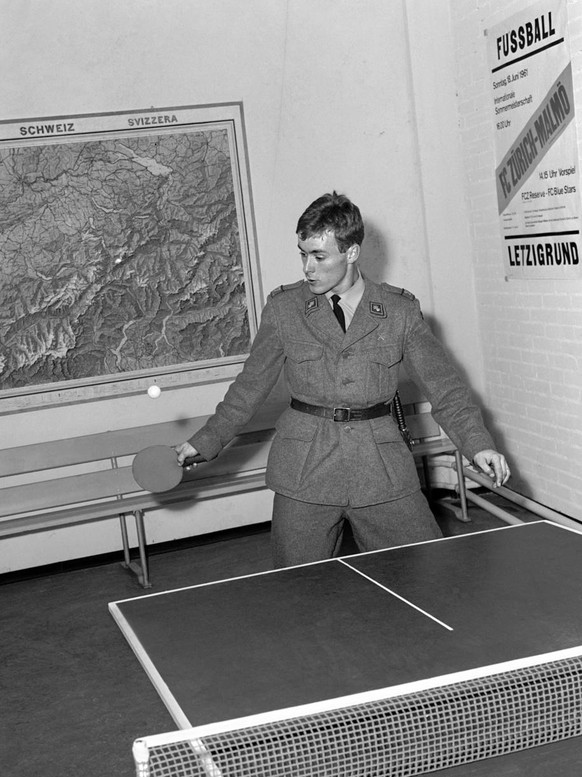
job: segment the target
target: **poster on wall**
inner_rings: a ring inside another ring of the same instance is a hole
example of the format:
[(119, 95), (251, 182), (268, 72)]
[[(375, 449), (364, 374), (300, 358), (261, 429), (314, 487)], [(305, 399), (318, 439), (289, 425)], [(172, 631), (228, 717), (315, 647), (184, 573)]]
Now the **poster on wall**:
[(581, 219), (580, 182), (572, 71), (567, 35), (567, 17), (566, 0), (549, 0), (531, 6), (486, 30), (493, 104), (496, 158), (496, 187), (505, 270), (507, 278), (548, 279), (573, 279), (582, 276), (580, 235)]
[(77, 401), (140, 391), (157, 375), (160, 385), (173, 386), (208, 380), (208, 373), (222, 365), (243, 363), (255, 332), (261, 302), (241, 104), (237, 103), (0, 121), (0, 411), (62, 401)]

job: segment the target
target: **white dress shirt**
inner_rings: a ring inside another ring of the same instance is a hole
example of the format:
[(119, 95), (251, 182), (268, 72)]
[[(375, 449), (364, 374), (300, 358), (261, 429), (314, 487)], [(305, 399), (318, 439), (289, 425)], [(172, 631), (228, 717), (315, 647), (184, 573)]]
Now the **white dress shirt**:
[[(354, 284), (345, 292), (339, 295), (340, 299), (339, 304), (344, 312), (346, 328), (348, 328), (353, 318), (356, 309), (362, 298), (365, 288), (365, 284), (362, 277), (358, 272), (358, 277)], [(334, 307), (331, 298), (334, 293), (330, 291), (325, 294), (331, 306)]]

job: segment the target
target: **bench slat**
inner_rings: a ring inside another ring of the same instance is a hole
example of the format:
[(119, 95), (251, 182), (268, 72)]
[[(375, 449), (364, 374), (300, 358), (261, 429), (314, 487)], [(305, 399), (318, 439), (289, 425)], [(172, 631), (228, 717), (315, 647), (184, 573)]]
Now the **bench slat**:
[(265, 485), (264, 469), (237, 477), (225, 476), (201, 479), (196, 484), (186, 483), (167, 493), (155, 495), (143, 492), (139, 495), (125, 498), (116, 503), (108, 502), (63, 509), (55, 513), (46, 513), (0, 521), (0, 538), (16, 536), (49, 529), (91, 522), (113, 517), (119, 514), (150, 509), (188, 500), (196, 501), (263, 489)]
[[(30, 445), (21, 446), (0, 450), (0, 477), (16, 475), (91, 462), (95, 462), (132, 455), (149, 446), (159, 444), (174, 445), (188, 438), (203, 425), (210, 416), (199, 416), (191, 418), (137, 427), (133, 427)], [(242, 433), (272, 428), (275, 420), (287, 405), (288, 401), (279, 397), (268, 399), (245, 428)]]
[(417, 442), (413, 447), (413, 455), (418, 457), (440, 455), (440, 454), (453, 453), (456, 451), (456, 447), (450, 439), (445, 438), (423, 442)]
[[(131, 467), (121, 467), (116, 469), (109, 469), (5, 488), (2, 492), (2, 499), (0, 505), (0, 518), (22, 513), (53, 509), (69, 505), (108, 498), (112, 499), (142, 491), (133, 478)], [(184, 482), (195, 482), (204, 478), (222, 476), (235, 476), (239, 473), (265, 467), (268, 453), (272, 430), (245, 435), (238, 438), (226, 448), (221, 455), (212, 461), (201, 464), (192, 470), (184, 473)], [(110, 512), (114, 515), (117, 509), (114, 505)]]

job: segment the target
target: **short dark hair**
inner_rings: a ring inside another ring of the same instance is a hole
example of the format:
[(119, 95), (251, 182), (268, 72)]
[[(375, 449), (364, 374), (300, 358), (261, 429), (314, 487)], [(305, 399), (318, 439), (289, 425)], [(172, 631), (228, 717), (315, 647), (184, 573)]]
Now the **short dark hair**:
[(296, 232), (300, 240), (304, 240), (310, 237), (321, 235), (327, 231), (333, 232), (340, 252), (344, 253), (354, 244), (361, 245), (364, 238), (364, 225), (359, 208), (346, 196), (334, 191), (323, 195), (310, 204), (298, 220)]

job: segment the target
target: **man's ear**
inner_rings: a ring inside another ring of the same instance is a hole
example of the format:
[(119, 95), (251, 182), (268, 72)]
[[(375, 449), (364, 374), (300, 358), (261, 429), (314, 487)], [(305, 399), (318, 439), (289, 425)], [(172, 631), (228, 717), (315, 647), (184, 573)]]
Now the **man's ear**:
[(360, 253), (360, 247), (358, 244), (354, 244), (349, 247), (346, 253), (347, 255), (347, 260), (349, 264), (353, 264), (358, 260)]

